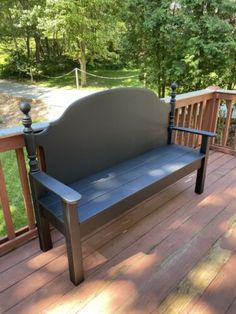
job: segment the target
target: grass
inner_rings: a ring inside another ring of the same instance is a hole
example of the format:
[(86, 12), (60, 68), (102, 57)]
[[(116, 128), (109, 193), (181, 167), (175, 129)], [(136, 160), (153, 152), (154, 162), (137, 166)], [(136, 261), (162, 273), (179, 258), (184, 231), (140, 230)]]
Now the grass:
[[(18, 171), (16, 159), (14, 151), (10, 151), (8, 152), (0, 153), (0, 160), (2, 164), (4, 172), (6, 182), (6, 186), (10, 203), (10, 207), (13, 219), (13, 223), (16, 230), (27, 225), (27, 220), (25, 212), (21, 186), (20, 181), (18, 174)], [(1, 206), (0, 207), (0, 237), (5, 236), (6, 234), (6, 228), (5, 223)]]

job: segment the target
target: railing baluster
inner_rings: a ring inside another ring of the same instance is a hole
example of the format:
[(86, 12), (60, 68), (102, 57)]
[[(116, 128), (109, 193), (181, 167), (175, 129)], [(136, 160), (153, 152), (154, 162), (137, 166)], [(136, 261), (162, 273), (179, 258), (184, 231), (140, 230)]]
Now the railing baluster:
[[(182, 110), (181, 114), (182, 126), (185, 127), (186, 113), (186, 108), (188, 107), (182, 107), (181, 110)], [(183, 132), (180, 132), (180, 144), (184, 144), (184, 136)]]
[(232, 146), (232, 149), (235, 150), (236, 150), (236, 128), (235, 126), (234, 135)]
[(25, 162), (23, 149), (21, 148), (20, 148), (15, 150), (17, 159), (17, 161), (19, 172), (21, 183), (23, 193), (23, 197), (26, 211), (27, 215), (29, 230), (31, 230), (35, 228), (35, 223), (32, 204), (30, 191), (28, 181), (27, 172)]
[(222, 146), (227, 146), (227, 142), (229, 134), (229, 130), (231, 119), (233, 105), (233, 101), (232, 100), (228, 100), (226, 101), (227, 111), (227, 115), (226, 119), (223, 133)]
[(2, 165), (0, 160), (0, 199), (3, 211), (7, 231), (8, 239), (10, 239), (10, 240), (15, 238), (15, 233), (12, 218), (10, 208), (7, 191), (6, 186), (6, 184), (3, 170)]
[[(193, 106), (191, 103), (188, 107), (188, 112), (186, 122), (186, 127), (189, 128), (191, 127), (192, 114), (193, 110)], [(189, 142), (190, 134), (188, 133), (186, 134), (185, 135), (185, 141), (184, 141), (186, 146), (189, 146)]]
[[(198, 108), (199, 104), (197, 103), (195, 103), (194, 105), (193, 103), (192, 119), (192, 128), (196, 129), (197, 128), (198, 114)], [(190, 147), (194, 147), (195, 134), (191, 134), (189, 140), (189, 145)]]
[(204, 117), (202, 125), (203, 129), (207, 131), (210, 131), (211, 123), (211, 117), (213, 109), (213, 100), (211, 99), (206, 101), (206, 107), (204, 113)]
[[(199, 108), (199, 112), (198, 116), (197, 127), (198, 129), (202, 129), (203, 118), (203, 114), (206, 104), (206, 100), (205, 100), (201, 102), (200, 101)], [(201, 139), (199, 135), (197, 137), (196, 135), (195, 147), (198, 147), (200, 145), (201, 141)]]
[(217, 127), (217, 123), (219, 110), (220, 103), (220, 99), (213, 99), (213, 112), (211, 114), (211, 122), (210, 131), (215, 132)]
[[(215, 99), (214, 97), (213, 102), (213, 110), (211, 114), (211, 123), (210, 128), (209, 130), (213, 132), (216, 132), (217, 126), (218, 117), (220, 105), (220, 99)], [(213, 138), (212, 140), (211, 138), (212, 144), (214, 144), (215, 140), (215, 138)]]

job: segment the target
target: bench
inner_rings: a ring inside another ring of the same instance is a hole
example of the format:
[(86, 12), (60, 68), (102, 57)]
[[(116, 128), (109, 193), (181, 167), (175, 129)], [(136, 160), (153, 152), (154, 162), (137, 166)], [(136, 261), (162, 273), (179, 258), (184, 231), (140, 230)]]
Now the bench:
[[(170, 104), (163, 103), (153, 92), (145, 89), (131, 88), (113, 89), (93, 94), (74, 102), (58, 120), (49, 123), (48, 127), (40, 132), (34, 132), (31, 126), (32, 122), (29, 113), (31, 109), (29, 103), (21, 103), (20, 108), (23, 113), (24, 136), (29, 160), (30, 171), (29, 176), (41, 250), (46, 251), (53, 248), (50, 233), (50, 225), (54, 226), (65, 236), (66, 242), (70, 277), (72, 282), (77, 286), (84, 278), (81, 247), (81, 237), (87, 234), (195, 170), (197, 174), (195, 193), (203, 193), (210, 139), (214, 134), (209, 132), (178, 127), (174, 127), (174, 121), (176, 85), (172, 83), (172, 88)], [(200, 149), (193, 149), (172, 143), (172, 134), (174, 130), (202, 135), (202, 143)]]

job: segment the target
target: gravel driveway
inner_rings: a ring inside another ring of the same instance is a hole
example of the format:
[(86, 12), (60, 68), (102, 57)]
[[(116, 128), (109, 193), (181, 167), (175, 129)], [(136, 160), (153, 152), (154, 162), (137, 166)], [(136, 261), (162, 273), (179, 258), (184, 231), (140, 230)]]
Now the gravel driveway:
[(76, 100), (83, 97), (88, 95), (94, 92), (94, 91), (71, 89), (53, 88), (17, 83), (5, 80), (0, 80), (0, 93), (3, 93), (18, 97), (30, 99), (35, 99), (40, 100), (46, 104), (47, 108), (47, 120), (54, 120), (59, 117), (70, 104)]

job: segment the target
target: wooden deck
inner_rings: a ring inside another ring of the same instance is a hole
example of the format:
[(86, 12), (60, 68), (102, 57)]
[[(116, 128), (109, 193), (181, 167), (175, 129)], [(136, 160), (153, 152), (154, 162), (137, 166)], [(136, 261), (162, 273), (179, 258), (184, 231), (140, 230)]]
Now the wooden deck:
[(236, 312), (236, 157), (216, 152), (210, 155), (206, 187), (203, 195), (194, 194), (195, 174), (188, 176), (140, 205), (85, 239), (83, 243), (83, 250), (86, 279), (80, 286), (74, 287), (68, 278), (67, 263), (64, 240), (59, 233), (54, 232), (54, 248), (46, 253), (40, 252), (36, 239), (2, 257), (0, 263), (0, 313), (87, 313), (91, 314), (100, 313), (222, 313), (232, 314)]

